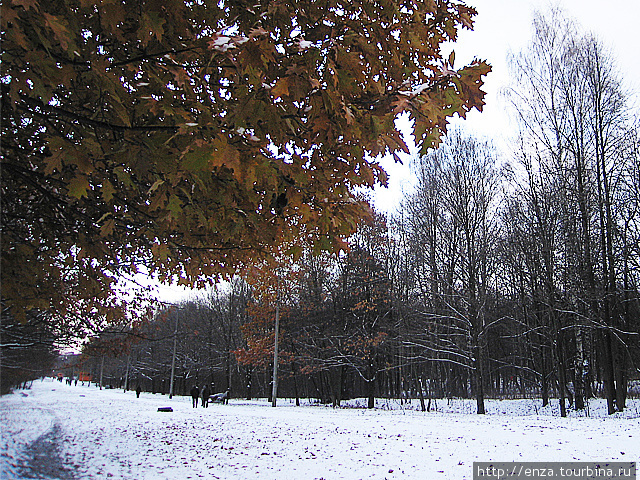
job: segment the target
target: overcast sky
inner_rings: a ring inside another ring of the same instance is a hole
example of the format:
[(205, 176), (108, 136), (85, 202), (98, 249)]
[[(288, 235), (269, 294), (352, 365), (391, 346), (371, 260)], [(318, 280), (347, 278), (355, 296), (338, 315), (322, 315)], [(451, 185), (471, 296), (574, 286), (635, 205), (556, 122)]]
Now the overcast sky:
[[(611, 50), (626, 84), (632, 93), (632, 103), (640, 107), (640, 35), (638, 25), (640, 18), (640, 0), (467, 0), (467, 4), (477, 9), (474, 31), (462, 31), (453, 48), (456, 53), (456, 68), (466, 65), (475, 57), (488, 61), (492, 66), (492, 72), (486, 77), (486, 105), (482, 113), (472, 111), (462, 124), (465, 129), (493, 138), (496, 144), (504, 148), (509, 142), (509, 137), (514, 133), (507, 112), (506, 104), (498, 92), (508, 84), (507, 55), (511, 52), (516, 53), (525, 48), (532, 36), (532, 18), (535, 10), (548, 11), (551, 6), (559, 6), (587, 32), (592, 32)], [(390, 174), (390, 189), (378, 189), (374, 201), (378, 209), (389, 212), (397, 205), (404, 191), (411, 188), (411, 175), (408, 161), (402, 166), (395, 165), (390, 161), (383, 164)]]

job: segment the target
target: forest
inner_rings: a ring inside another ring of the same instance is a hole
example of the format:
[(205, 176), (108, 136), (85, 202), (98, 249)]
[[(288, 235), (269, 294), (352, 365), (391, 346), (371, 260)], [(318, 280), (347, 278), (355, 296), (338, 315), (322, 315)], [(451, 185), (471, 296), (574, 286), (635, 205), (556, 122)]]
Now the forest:
[[(270, 45), (274, 36), (254, 28), (247, 37), (219, 35), (208, 45), (221, 73), (209, 118), (194, 106), (206, 85), (191, 86), (183, 112), (174, 113), (177, 87), (150, 114), (152, 120), (180, 117), (183, 126), (114, 125), (65, 113), (46, 124), (61, 136), (45, 149), (35, 142), (34, 171), (60, 176), (41, 188), (60, 203), (29, 206), (34, 197), (27, 189), (21, 201), (8, 204), (17, 219), (23, 214), (50, 225), (5, 222), (4, 228), (25, 244), (10, 251), (11, 281), (3, 285), (3, 341), (10, 347), (14, 337), (37, 338), (44, 352), (20, 348), (16, 365), (45, 354), (49, 365), (55, 345), (88, 331), (81, 355), (68, 374), (89, 373), (99, 385), (184, 396), (195, 383), (230, 392), (231, 397), (310, 398), (337, 406), (345, 399), (365, 397), (372, 409), (375, 398), (418, 399), (426, 411), (434, 398), (474, 398), (480, 415), (486, 398), (541, 397), (543, 404), (558, 400), (562, 417), (570, 408), (581, 410), (594, 395), (606, 398), (610, 415), (624, 409), (630, 385), (640, 380), (640, 124), (613, 53), (556, 10), (534, 17), (534, 37), (528, 47), (510, 58), (512, 84), (505, 90), (520, 131), (509, 152), (498, 151), (490, 139), (446, 126), (446, 117), (481, 105), (480, 79), (489, 68), (480, 62), (452, 74), (453, 58), (436, 68), (439, 105), (418, 102), (417, 96), (435, 91), (421, 86), (407, 92), (392, 81), (375, 96), (369, 84), (365, 96), (347, 89), (373, 79), (338, 76), (365, 54), (382, 55), (368, 47), (350, 45), (341, 61), (330, 67), (301, 37), (285, 53), (295, 62), (313, 53), (317, 72), (332, 78), (304, 83), (300, 64), (275, 73), (264, 55), (284, 55), (284, 47)], [(378, 163), (361, 160), (364, 152), (383, 155), (402, 145), (392, 121), (403, 105), (412, 108), (422, 151), (412, 164), (417, 184), (392, 215), (366, 211), (366, 188), (386, 181)], [(191, 286), (203, 277), (227, 279), (176, 305), (150, 305), (137, 297), (138, 316), (120, 312), (122, 304), (105, 295), (119, 273), (128, 271), (141, 254), (162, 280), (182, 271)], [(3, 95), (15, 95), (35, 118), (59, 115), (56, 100), (44, 107), (3, 86)], [(276, 112), (282, 138), (268, 134), (269, 122), (250, 122), (269, 108)], [(15, 118), (7, 126), (28, 136), (38, 132), (37, 124)], [(162, 166), (131, 159), (128, 145), (135, 145), (137, 156), (170, 159)], [(213, 126), (191, 133), (194, 111)], [(185, 87), (178, 61), (157, 76), (161, 80), (171, 67), (177, 83)], [(77, 141), (77, 153), (63, 161), (62, 149)], [(255, 70), (262, 68), (274, 81), (256, 83)], [(470, 12), (459, 9), (454, 19), (467, 27)], [(311, 30), (320, 45), (335, 32)], [(193, 48), (184, 64), (196, 65), (201, 51)], [(255, 95), (254, 111), (235, 99)], [(158, 79), (134, 78), (141, 90)], [(217, 157), (206, 158), (207, 141), (214, 143)], [(106, 114), (124, 119), (126, 112), (109, 107)], [(111, 68), (129, 68), (130, 61), (111, 61)], [(95, 130), (95, 143), (76, 140)], [(136, 93), (133, 80), (124, 85), (127, 95)], [(107, 151), (108, 142), (119, 142), (119, 151)], [(316, 116), (331, 103), (331, 116)], [(54, 23), (62, 41), (67, 28)], [(388, 72), (390, 58), (375, 67)], [(43, 271), (30, 255), (50, 265)], [(245, 60), (248, 66), (244, 74), (234, 73)], [(144, 42), (166, 41), (160, 33)], [(3, 186), (9, 188), (15, 177), (5, 176)], [(278, 9), (273, 18), (291, 18)], [(309, 146), (323, 134), (321, 147)], [(218, 127), (224, 136), (207, 136)], [(182, 161), (178, 172), (170, 158)], [(240, 169), (240, 157), (252, 163)]]
[[(476, 398), (478, 413), (484, 413), (484, 398), (541, 398), (544, 404), (558, 400), (563, 417), (569, 408), (584, 409), (589, 397), (606, 397), (610, 414), (624, 409), (629, 385), (640, 378), (640, 165), (638, 125), (612, 60), (595, 37), (582, 34), (567, 18), (539, 15), (535, 20), (536, 41), (511, 61), (516, 86), (507, 93), (521, 122), (519, 143), (509, 158), (503, 158), (488, 139), (477, 138), (459, 129), (450, 131), (442, 145), (415, 161), (416, 189), (404, 199), (398, 213), (361, 222), (341, 255), (318, 254), (301, 244), (298, 259), (285, 255), (250, 267), (244, 274), (180, 304), (158, 308), (149, 322), (125, 332), (106, 332), (85, 349), (85, 362), (97, 375), (102, 364), (104, 381), (127, 389), (138, 384), (152, 392), (186, 394), (192, 384), (212, 384), (217, 391), (230, 390), (233, 397), (272, 397), (275, 357), (278, 364), (278, 397), (307, 397), (338, 406), (343, 399), (367, 397), (371, 408), (375, 397), (420, 399), (423, 410), (433, 398), (454, 397)], [(274, 353), (276, 317), (279, 324), (277, 358)]]

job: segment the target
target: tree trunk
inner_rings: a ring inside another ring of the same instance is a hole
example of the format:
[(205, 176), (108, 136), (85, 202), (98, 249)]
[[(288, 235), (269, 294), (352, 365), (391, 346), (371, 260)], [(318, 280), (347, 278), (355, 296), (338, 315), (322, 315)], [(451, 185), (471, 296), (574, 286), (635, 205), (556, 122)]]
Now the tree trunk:
[(252, 397), (252, 368), (249, 366), (247, 366), (246, 369), (245, 379), (246, 383), (246, 399), (251, 401)]
[(291, 367), (292, 375), (294, 386), (294, 392), (296, 404), (296, 406), (300, 406), (300, 401), (299, 397), (297, 372), (295, 364), (296, 363), (292, 361), (291, 363)]
[(581, 326), (577, 326), (575, 334), (576, 354), (574, 365), (574, 384), (575, 406), (575, 410), (582, 410), (585, 408), (584, 397), (584, 357), (583, 334), (583, 330)]
[(616, 385), (616, 406), (619, 411), (623, 411), (626, 406), (627, 386), (627, 375), (626, 368), (627, 370), (626, 353), (623, 347), (617, 341), (613, 346), (614, 365), (616, 366), (614, 378)]
[(603, 365), (603, 381), (605, 388), (605, 393), (607, 400), (608, 414), (612, 414), (616, 412), (616, 407), (615, 403), (616, 395), (616, 391), (614, 379), (613, 357), (610, 333), (607, 329), (600, 331), (600, 340), (602, 353), (601, 358)]
[(561, 333), (560, 331), (557, 338), (556, 347), (557, 369), (559, 403), (561, 417), (567, 417), (566, 398), (566, 369), (563, 344), (561, 337)]
[(478, 345), (473, 348), (474, 361), (473, 359), (473, 380), (474, 395), (476, 399), (477, 409), (477, 414), (485, 414), (484, 393), (484, 380), (482, 364), (482, 348)]
[(373, 360), (370, 360), (368, 367), (367, 377), (366, 382), (368, 402), (367, 409), (373, 409), (375, 406), (375, 382), (376, 378), (374, 370)]
[(548, 405), (549, 401), (549, 386), (548, 381), (549, 377), (547, 365), (548, 363), (546, 351), (547, 351), (547, 347), (543, 345), (541, 347), (541, 391), (543, 404), (541, 405), (544, 407)]
[(420, 400), (421, 407), (421, 411), (424, 412), (426, 411), (425, 405), (424, 394), (424, 388), (422, 378), (418, 378), (417, 385), (418, 392)]

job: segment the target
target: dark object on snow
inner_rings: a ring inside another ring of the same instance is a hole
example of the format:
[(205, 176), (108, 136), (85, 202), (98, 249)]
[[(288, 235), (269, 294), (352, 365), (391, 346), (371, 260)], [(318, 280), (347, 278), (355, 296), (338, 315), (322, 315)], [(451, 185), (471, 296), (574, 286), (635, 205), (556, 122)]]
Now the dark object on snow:
[(225, 391), (227, 392), (222, 393), (218, 393), (210, 396), (209, 398), (209, 402), (216, 403), (228, 404), (229, 390)]
[(158, 412), (173, 412), (173, 411), (172, 407), (159, 407), (158, 410)]
[(136, 391), (136, 397), (138, 398), (140, 397), (141, 389), (140, 385), (138, 384), (135, 391)]

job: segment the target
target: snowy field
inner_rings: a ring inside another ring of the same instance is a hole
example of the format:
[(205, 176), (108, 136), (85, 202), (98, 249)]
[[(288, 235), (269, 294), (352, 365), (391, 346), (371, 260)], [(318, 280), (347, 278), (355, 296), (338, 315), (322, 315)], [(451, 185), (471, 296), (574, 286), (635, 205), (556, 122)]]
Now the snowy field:
[[(375, 410), (307, 405), (296, 407), (288, 400), (280, 400), (276, 409), (265, 401), (231, 400), (229, 405), (212, 404), (208, 409), (191, 407), (191, 398), (144, 394), (137, 400), (135, 393), (67, 385), (49, 379), (34, 382), (31, 389), (0, 397), (1, 427), (0, 478), (117, 479), (326, 479), (406, 479), (451, 480), (472, 479), (473, 461), (640, 461), (640, 401), (632, 400), (626, 413), (606, 417), (604, 403), (598, 400), (591, 402), (588, 417), (559, 418), (553, 409), (541, 409), (539, 400), (487, 401), (487, 416), (473, 415), (473, 402), (438, 400), (436, 412), (418, 412), (419, 401), (400, 406), (399, 402), (380, 400)], [(172, 413), (159, 412), (158, 407), (173, 407)]]

